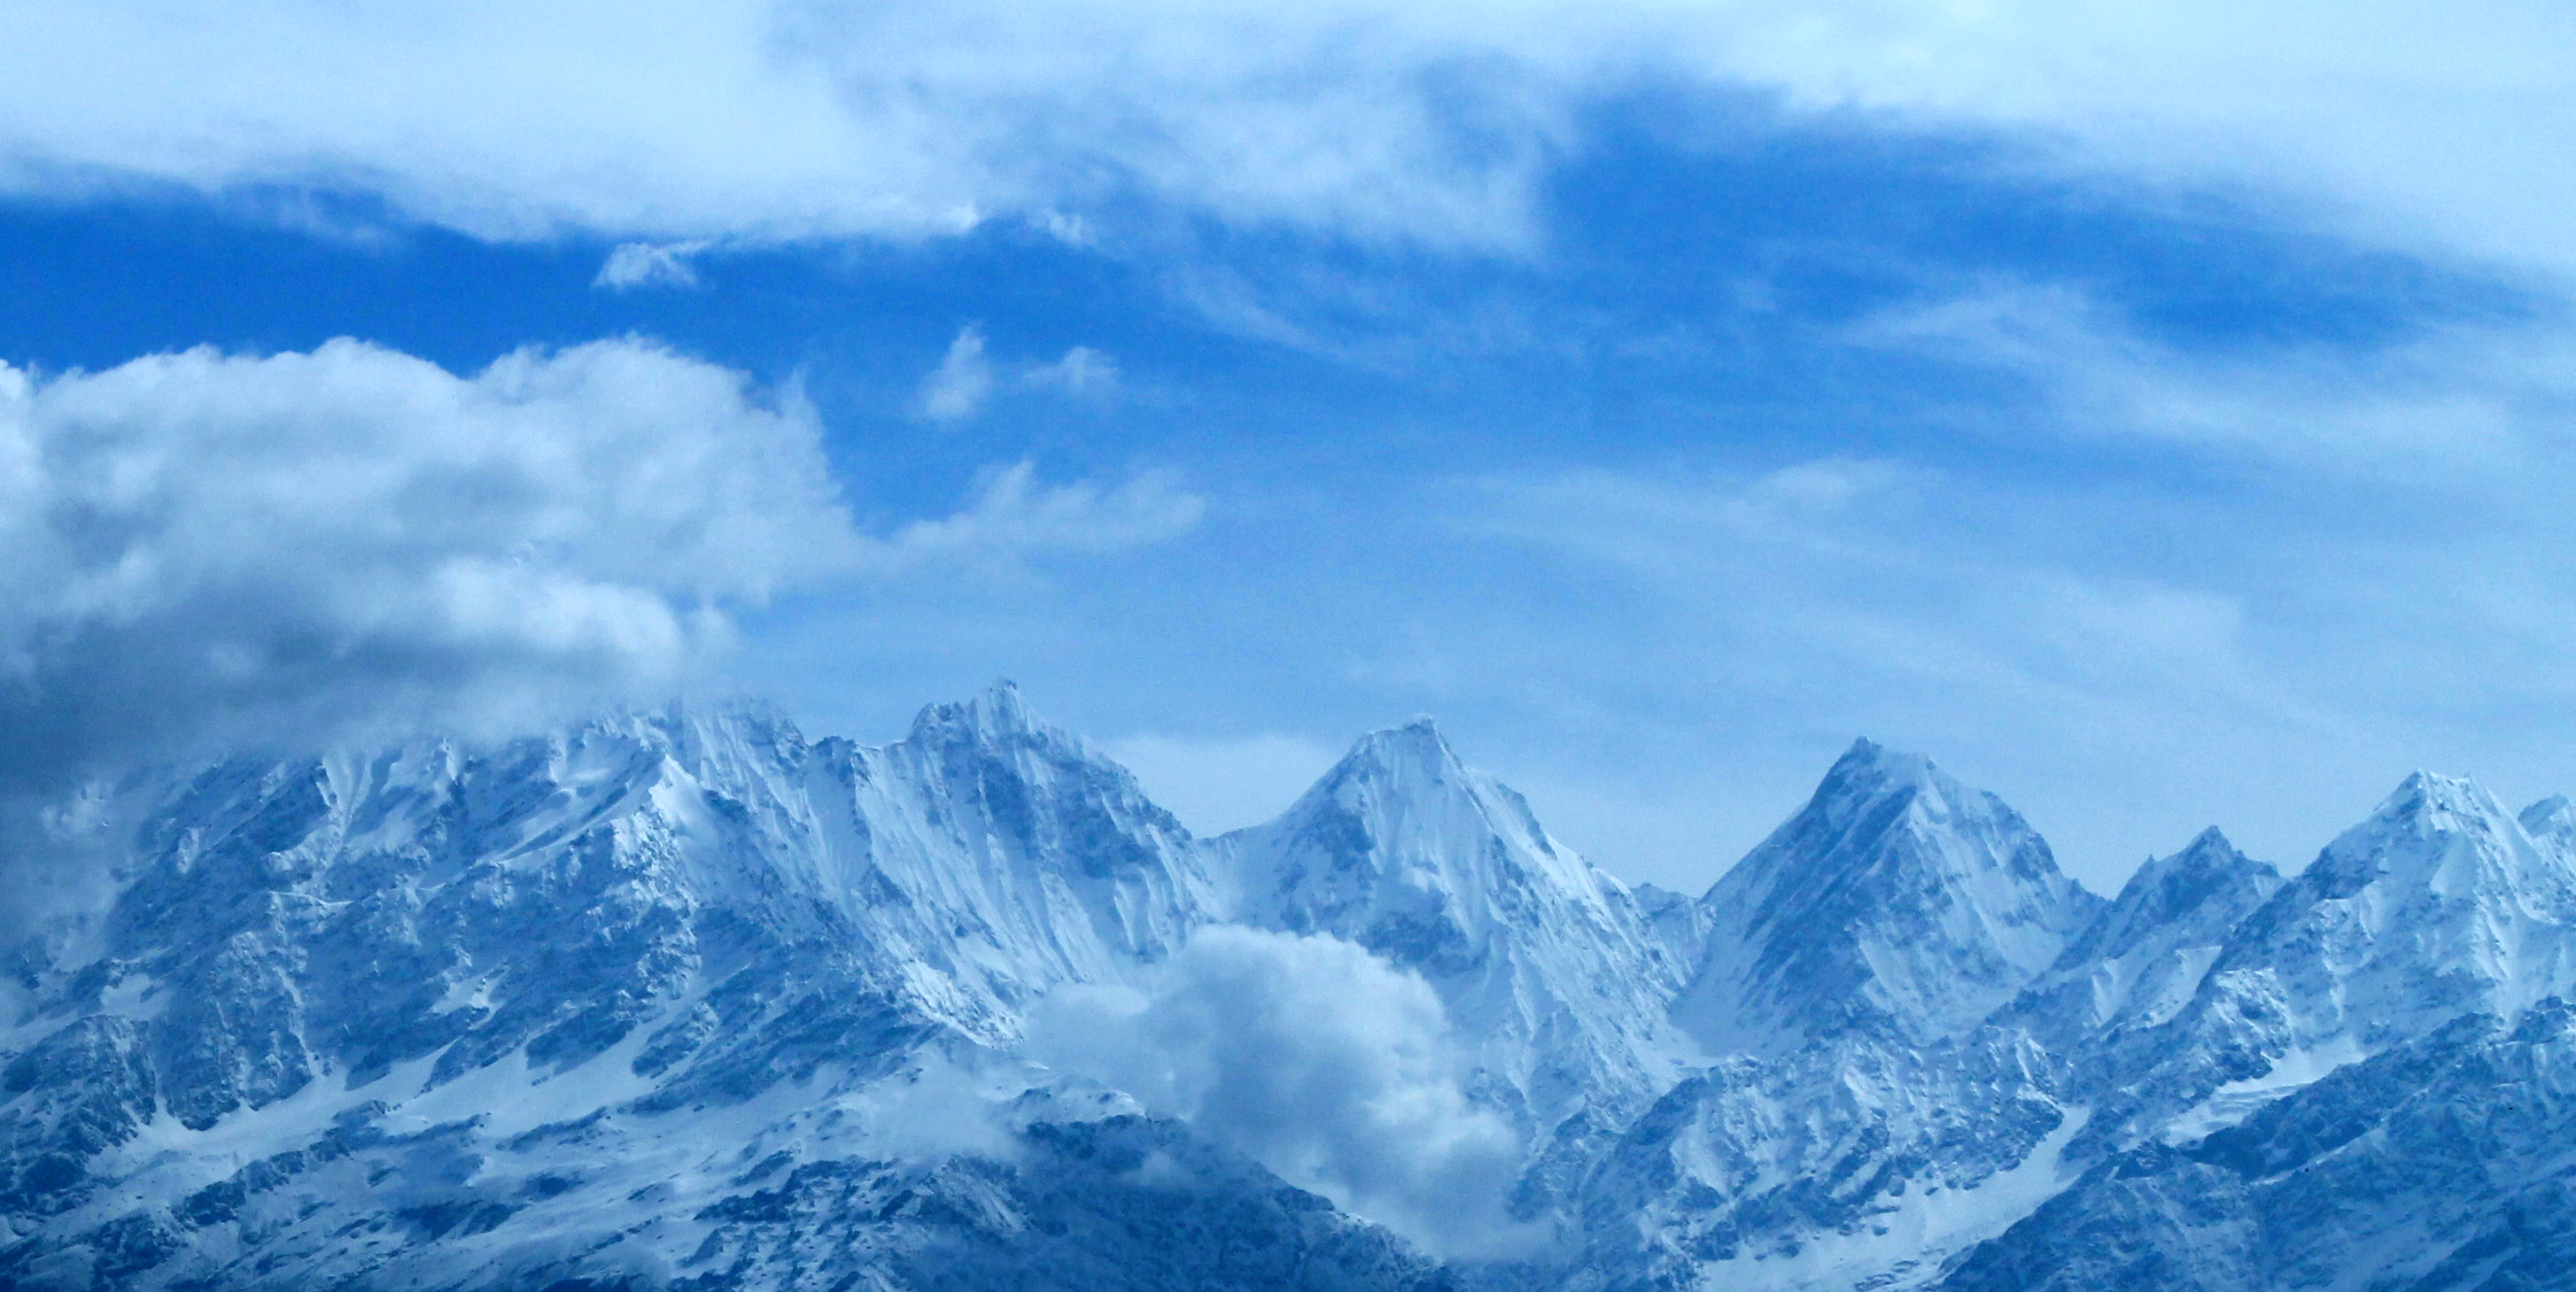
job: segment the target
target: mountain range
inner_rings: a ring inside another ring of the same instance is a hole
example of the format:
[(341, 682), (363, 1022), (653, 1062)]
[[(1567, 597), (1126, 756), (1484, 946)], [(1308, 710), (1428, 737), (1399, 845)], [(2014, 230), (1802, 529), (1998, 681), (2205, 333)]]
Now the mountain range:
[(1619, 882), (1549, 835), (1519, 794), (1464, 763), (1428, 721), (1369, 734), (1275, 822), (1196, 838), (1099, 749), (1038, 719), (1009, 685), (929, 709), (891, 745), (808, 739), (775, 710), (743, 702), (623, 713), (513, 742), (418, 741), (293, 759), (238, 757), (135, 773), (58, 804), (12, 868), (79, 867), (96, 900), (15, 923), (0, 1018), (0, 1289), (528, 1290), (1521, 1289), (2522, 1289), (2576, 1286), (2576, 811), (2559, 798), (2514, 813), (2472, 783), (2419, 773), (2292, 876), (2204, 832), (2105, 899), (2070, 880), (2020, 815), (1920, 758), (1857, 741), (1799, 811), (1698, 897)]

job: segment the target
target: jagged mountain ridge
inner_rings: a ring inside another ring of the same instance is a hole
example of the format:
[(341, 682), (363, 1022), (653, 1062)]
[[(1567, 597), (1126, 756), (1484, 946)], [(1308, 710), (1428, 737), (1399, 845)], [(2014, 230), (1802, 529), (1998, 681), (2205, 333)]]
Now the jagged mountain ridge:
[[(1918, 758), (1857, 743), (1800, 812), (1699, 900), (1616, 882), (1549, 837), (1517, 794), (1465, 766), (1426, 723), (1375, 733), (1270, 826), (1197, 840), (1096, 749), (1039, 721), (1009, 687), (925, 711), (906, 738), (881, 748), (806, 737), (758, 705), (628, 715), (489, 750), (435, 742), (286, 763), (227, 762), (93, 799), (76, 819), (96, 839), (132, 838), (116, 903), (94, 928), (18, 946), (10, 970), (37, 1003), (0, 1041), (0, 1287), (1304, 1287), (1905, 1288), (1979, 1269), (2085, 1268), (2048, 1227), (2101, 1224), (2100, 1172), (2262, 1125), (2328, 1072), (2360, 1071), (2474, 1018), (2541, 1010), (2567, 988), (2571, 815), (2559, 799), (2510, 815), (2474, 787), (2420, 776), (2290, 881), (2207, 833), (2105, 901), (2068, 882), (2021, 818)], [(1223, 923), (1350, 940), (1425, 980), (1449, 1012), (1475, 1104), (1510, 1116), (1530, 1154), (1513, 1206), (1544, 1242), (1443, 1268), (1408, 1244), (1121, 1096), (1016, 1057), (1023, 1011), (1060, 985), (1142, 983), (1199, 929)], [(2554, 1166), (2526, 1153), (2449, 1227), (2459, 1271), (2546, 1205)], [(2114, 1287), (2192, 1286), (2151, 1264)]]

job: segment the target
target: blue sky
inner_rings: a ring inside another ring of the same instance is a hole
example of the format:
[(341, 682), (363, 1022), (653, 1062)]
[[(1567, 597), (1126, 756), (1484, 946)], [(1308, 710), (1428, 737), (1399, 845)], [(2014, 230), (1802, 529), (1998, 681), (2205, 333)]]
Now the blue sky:
[[(104, 658), (172, 677), (169, 641), (213, 641), (191, 730), (207, 739), (515, 720), (573, 701), (737, 684), (783, 701), (815, 730), (891, 739), (920, 704), (1013, 676), (1040, 709), (1125, 756), (1197, 828), (1241, 825), (1278, 809), (1356, 733), (1425, 712), (1614, 873), (1696, 890), (1787, 814), (1853, 735), (1919, 749), (2020, 806), (2097, 889), (2215, 821), (2257, 855), (2294, 867), (2417, 764), (2477, 775), (2516, 802), (2576, 784), (2571, 748), (2567, 263), (2562, 66), (2567, 24), (2534, 6), (2442, 28), (2367, 7), (2321, 37), (2300, 11), (2103, 10), (2091, 27), (2034, 7), (1824, 6), (1796, 25), (1743, 6), (1437, 11), (685, 5), (647, 23), (572, 5), (424, 14), (255, 4), (186, 39), (158, 7), (45, 8), (0, 74), (0, 358), (26, 373), (26, 477), (6, 663), (28, 695), (118, 694)], [(259, 533), (232, 566), (64, 538), (65, 499), (121, 517), (114, 533)], [(251, 362), (342, 338), (374, 346), (305, 365), (181, 366), (109, 381), (131, 359), (203, 346)], [(228, 481), (297, 477), (252, 448), (348, 443), (295, 509)], [(176, 485), (99, 493), (63, 465), (94, 439)], [(535, 580), (523, 601), (455, 600), (465, 567)], [(139, 730), (107, 708), (25, 701), (65, 726)], [(430, 524), (462, 499), (497, 510), (481, 538)], [(587, 368), (547, 358), (601, 339), (623, 348)], [(327, 713), (276, 696), (325, 678)], [(519, 378), (484, 370), (534, 346)]]

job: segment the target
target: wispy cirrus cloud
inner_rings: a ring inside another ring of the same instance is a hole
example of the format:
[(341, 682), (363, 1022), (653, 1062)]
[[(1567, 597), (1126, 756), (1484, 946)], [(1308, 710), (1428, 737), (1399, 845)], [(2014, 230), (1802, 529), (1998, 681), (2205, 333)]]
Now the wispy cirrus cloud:
[(871, 564), (889, 572), (942, 563), (1013, 567), (1030, 556), (1053, 552), (1109, 552), (1172, 539), (1194, 528), (1206, 511), (1206, 500), (1168, 472), (1145, 471), (1110, 486), (1090, 480), (1054, 485), (1040, 479), (1033, 465), (1025, 461), (984, 472), (965, 508), (944, 518), (914, 521), (870, 545)]

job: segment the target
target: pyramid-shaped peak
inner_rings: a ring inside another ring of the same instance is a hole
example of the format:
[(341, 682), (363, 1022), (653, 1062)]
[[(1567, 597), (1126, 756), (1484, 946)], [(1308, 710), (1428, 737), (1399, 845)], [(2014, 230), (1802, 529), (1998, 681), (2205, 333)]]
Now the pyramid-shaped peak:
[(2203, 866), (2212, 862), (2232, 862), (2242, 859), (2242, 855), (2218, 826), (2213, 825), (2206, 828), (2179, 852), (2166, 859), (2166, 864), (2175, 868)]
[(1373, 731), (1361, 737), (1338, 765), (1323, 778), (1328, 785), (1386, 780), (1399, 781), (1418, 779), (1446, 781), (1464, 766), (1430, 717), (1418, 716), (1403, 725)]
[(1808, 810), (1838, 822), (1866, 818), (1892, 824), (1898, 815), (1922, 822), (1993, 817), (2014, 820), (2010, 809), (1991, 794), (1962, 785), (1922, 754), (1895, 750), (1864, 738), (1857, 739), (1833, 765), (1818, 786)]
[(1809, 802), (1714, 884), (1703, 901), (1712, 919), (1710, 942), (1695, 982), (1674, 1007), (1674, 1016), (1715, 1052), (1759, 1048), (1856, 1026), (1891, 1025), (1918, 1039), (1955, 1032), (1986, 1016), (2052, 963), (2103, 903), (2060, 873), (2043, 838), (1995, 795), (1960, 785), (1925, 758), (1861, 739), (1838, 759)]
[(2373, 817), (2384, 822), (2419, 824), (2432, 829), (2456, 829), (2463, 819), (2490, 819), (2508, 816), (2498, 799), (2471, 780), (2418, 770), (2410, 774), (2380, 805)]
[[(2505, 889), (2562, 886), (2557, 863), (2543, 861), (2532, 837), (2495, 796), (2469, 779), (2418, 771), (2408, 776), (2367, 819), (2332, 841), (2303, 875), (2311, 887), (2330, 897), (2342, 898), (2393, 874), (2405, 890), (2435, 883), (2448, 892), (2466, 891), (2460, 886), (2491, 881)], [(2473, 880), (2463, 866), (2486, 873), (2486, 880)]]
[(1857, 737), (1838, 759), (1829, 775), (1855, 779), (1910, 780), (1933, 774), (1931, 760), (1920, 754), (1892, 749), (1863, 736)]
[(1927, 755), (1894, 749), (1863, 737), (1855, 740), (1828, 771), (1823, 785), (1867, 792), (1915, 788), (1957, 789), (1957, 783), (1940, 770)]
[(2149, 858), (2133, 875), (2123, 889), (2121, 900), (2126, 902), (2131, 894), (2148, 887), (2188, 883), (2214, 875), (2248, 868), (2270, 872), (2271, 867), (2245, 857), (2216, 825), (2204, 829), (2179, 851), (2166, 856)]

